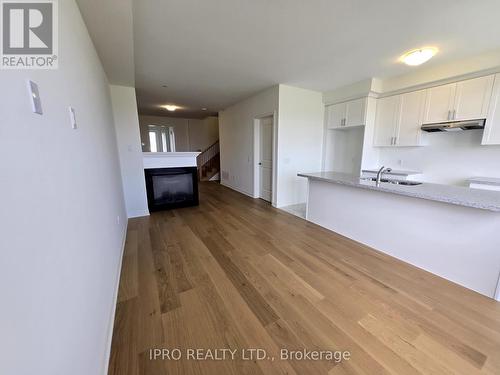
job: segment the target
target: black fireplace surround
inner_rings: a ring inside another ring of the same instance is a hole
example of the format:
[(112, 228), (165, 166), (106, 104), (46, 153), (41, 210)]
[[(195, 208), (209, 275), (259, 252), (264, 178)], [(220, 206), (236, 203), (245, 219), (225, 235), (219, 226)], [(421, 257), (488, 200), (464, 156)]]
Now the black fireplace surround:
[(177, 167), (174, 168), (145, 169), (145, 176), (147, 193), (148, 205), (150, 212), (190, 206), (194, 206), (199, 205), (197, 167)]

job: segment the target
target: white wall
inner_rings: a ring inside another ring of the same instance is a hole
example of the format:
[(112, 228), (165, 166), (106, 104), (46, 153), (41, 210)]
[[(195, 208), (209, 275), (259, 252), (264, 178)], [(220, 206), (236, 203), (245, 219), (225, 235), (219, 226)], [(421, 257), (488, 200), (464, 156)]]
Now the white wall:
[(110, 85), (113, 113), (117, 138), (118, 148), (125, 201), (127, 210), (127, 214), (129, 218), (149, 215), (146, 192), (142, 150), (141, 145), (135, 88), (122, 86)]
[(260, 117), (267, 115), (271, 115), (278, 111), (279, 87), (275, 86), (266, 90), (236, 104), (219, 113), (219, 132), (221, 152), (221, 183), (224, 185), (251, 196), (255, 196), (254, 187), (254, 119)]
[[(59, 69), (52, 71), (0, 71), (0, 194), (2, 205), (0, 212), (0, 294), (2, 298), (0, 313), (0, 373), (22, 375), (103, 375), (106, 366), (123, 240), (126, 228), (126, 216), (108, 84), (105, 75), (74, 0), (59, 1)], [(32, 113), (26, 83), (28, 77), (39, 84), (44, 112), (42, 116)], [(74, 131), (70, 125), (68, 108), (71, 104), (75, 108), (79, 127)]]
[(155, 125), (170, 126), (174, 127), (176, 146), (176, 152), (192, 152), (202, 150), (202, 151), (219, 139), (219, 133), (218, 118), (211, 116), (204, 119), (199, 119), (177, 118), (162, 116), (152, 116), (140, 115), (139, 118), (141, 138), (144, 152), (150, 152), (149, 138), (148, 133), (148, 125)]
[(189, 141), (189, 147), (190, 151), (203, 151), (216, 142), (219, 138), (219, 122), (218, 117), (211, 116), (202, 120), (190, 119), (188, 123)]
[(307, 202), (307, 180), (296, 175), (301, 172), (321, 171), (324, 107), (321, 93), (280, 84), (279, 91), (278, 131), (277, 170), (277, 207), (285, 206)]
[(480, 146), (483, 130), (471, 130), (455, 133), (433, 133), (425, 134), (428, 145), (422, 147), (392, 148), (381, 148), (379, 163), (383, 165), (395, 168), (422, 171), (422, 175), (417, 176), (417, 180), (447, 184), (467, 185), (466, 179), (474, 176), (500, 177), (500, 146)]

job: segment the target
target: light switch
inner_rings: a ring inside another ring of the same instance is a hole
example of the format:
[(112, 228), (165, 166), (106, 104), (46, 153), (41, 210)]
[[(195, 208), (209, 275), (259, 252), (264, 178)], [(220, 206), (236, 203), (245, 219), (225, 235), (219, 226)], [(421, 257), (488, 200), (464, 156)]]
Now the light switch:
[(69, 108), (70, 120), (71, 125), (72, 129), (77, 129), (77, 125), (75, 112), (74, 108), (70, 106)]
[(30, 80), (28, 82), (28, 86), (30, 98), (32, 106), (32, 110), (33, 112), (41, 115), (43, 114), (42, 105), (39, 93), (38, 85), (34, 82)]

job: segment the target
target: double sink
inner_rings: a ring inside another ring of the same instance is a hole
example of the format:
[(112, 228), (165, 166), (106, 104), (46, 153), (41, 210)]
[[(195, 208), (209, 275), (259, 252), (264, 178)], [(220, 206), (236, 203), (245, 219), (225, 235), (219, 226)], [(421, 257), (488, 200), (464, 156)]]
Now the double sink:
[[(380, 182), (383, 183), (387, 183), (397, 185), (408, 186), (412, 186), (421, 185), (422, 183), (420, 182), (404, 180), (395, 180), (385, 179), (381, 179)], [(376, 182), (377, 180), (378, 179), (374, 177), (372, 178), (362, 178), (362, 180)]]

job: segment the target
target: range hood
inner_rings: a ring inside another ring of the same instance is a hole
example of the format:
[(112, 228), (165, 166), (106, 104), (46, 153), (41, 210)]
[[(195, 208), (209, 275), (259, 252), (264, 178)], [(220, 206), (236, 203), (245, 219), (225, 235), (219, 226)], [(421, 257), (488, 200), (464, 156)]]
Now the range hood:
[(477, 129), (484, 129), (486, 120), (484, 119), (478, 119), (476, 120), (456, 121), (446, 122), (427, 124), (422, 125), (421, 128), (423, 131), (430, 132), (440, 132), (447, 131), (445, 132), (458, 131)]

